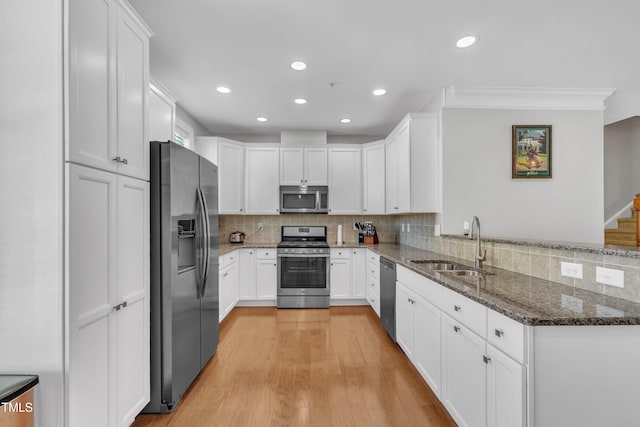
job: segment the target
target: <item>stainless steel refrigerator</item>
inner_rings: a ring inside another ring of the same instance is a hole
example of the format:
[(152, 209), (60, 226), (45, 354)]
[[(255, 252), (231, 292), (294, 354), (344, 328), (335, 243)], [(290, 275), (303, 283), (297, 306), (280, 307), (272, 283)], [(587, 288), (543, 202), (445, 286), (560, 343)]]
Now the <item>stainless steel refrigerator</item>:
[(217, 167), (192, 151), (173, 142), (150, 142), (151, 198), (151, 389), (150, 402), (143, 412), (164, 413), (171, 412), (204, 366), (216, 351), (219, 336), (218, 263), (218, 208)]

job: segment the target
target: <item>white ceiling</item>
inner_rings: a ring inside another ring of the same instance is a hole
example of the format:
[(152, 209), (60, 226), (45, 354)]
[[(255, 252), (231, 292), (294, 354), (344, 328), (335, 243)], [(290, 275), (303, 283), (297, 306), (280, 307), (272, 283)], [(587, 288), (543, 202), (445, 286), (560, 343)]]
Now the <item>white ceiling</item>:
[[(640, 56), (637, 43), (640, 38), (640, 0), (629, 0), (314, 0), (129, 0), (156, 34), (151, 41), (151, 72), (178, 97), (178, 103), (213, 134), (279, 134), (281, 130), (325, 130), (331, 135), (386, 135), (406, 113), (418, 111), (442, 88), (450, 86), (502, 86), (572, 88), (616, 88), (616, 92), (607, 100), (606, 123), (640, 114)], [(479, 36), (479, 44), (465, 50), (455, 48), (455, 40), (468, 33)], [(307, 61), (309, 68), (295, 73), (288, 65), (295, 59)], [(382, 86), (388, 91), (384, 97), (374, 97), (371, 90)], [(230, 86), (232, 93), (224, 96), (214, 89), (220, 85)], [(301, 107), (292, 102), (299, 96), (310, 101)], [(343, 116), (353, 119), (347, 126), (338, 122)], [(270, 118), (266, 124), (255, 121), (258, 115)]]

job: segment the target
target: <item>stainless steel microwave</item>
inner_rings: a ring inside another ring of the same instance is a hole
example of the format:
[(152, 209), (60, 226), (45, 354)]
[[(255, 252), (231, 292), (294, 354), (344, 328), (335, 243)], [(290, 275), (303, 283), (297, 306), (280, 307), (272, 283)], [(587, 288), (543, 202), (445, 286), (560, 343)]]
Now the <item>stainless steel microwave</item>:
[(280, 186), (280, 213), (329, 213), (328, 202), (328, 186)]

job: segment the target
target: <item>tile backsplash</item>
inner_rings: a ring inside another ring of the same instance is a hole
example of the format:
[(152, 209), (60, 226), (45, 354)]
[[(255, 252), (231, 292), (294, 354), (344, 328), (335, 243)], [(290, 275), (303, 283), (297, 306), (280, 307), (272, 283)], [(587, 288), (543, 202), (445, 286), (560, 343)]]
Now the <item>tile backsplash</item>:
[[(281, 225), (326, 225), (328, 229), (328, 241), (335, 244), (337, 224), (343, 225), (343, 242), (354, 243), (358, 242), (358, 233), (354, 228), (354, 222), (372, 221), (376, 228), (380, 242), (396, 243), (431, 251), (473, 262), (475, 253), (475, 241), (457, 237), (435, 236), (436, 224), (440, 223), (440, 214), (376, 215), (367, 216), (353, 215), (289, 214), (291, 215), (220, 215), (219, 220), (220, 239), (224, 241), (230, 233), (237, 230), (246, 232), (246, 243), (275, 243), (280, 241)], [(580, 251), (551, 249), (534, 246), (493, 242), (482, 240), (482, 248), (486, 250), (486, 265), (532, 276), (603, 294), (640, 302), (640, 259), (599, 254)], [(624, 271), (624, 288), (604, 285), (596, 282), (596, 267), (606, 267)], [(559, 275), (562, 261), (583, 264), (583, 278), (578, 280)], [(263, 231), (258, 231), (258, 223), (263, 223)]]
[[(396, 238), (391, 217), (384, 215), (372, 215), (368, 216), (358, 215), (332, 215), (310, 214), (288, 214), (284, 215), (219, 215), (219, 228), (220, 238), (223, 242), (232, 231), (242, 231), (246, 233), (245, 242), (250, 243), (276, 243), (280, 241), (281, 231), (281, 225), (293, 225), (300, 226), (307, 225), (311, 226), (316, 225), (327, 226), (328, 243), (336, 243), (337, 225), (342, 225), (342, 241), (350, 243), (358, 243), (358, 232), (354, 228), (354, 223), (372, 221), (377, 231), (378, 237), (380, 242), (392, 243), (396, 242)], [(259, 223), (263, 223), (263, 230), (259, 231)]]

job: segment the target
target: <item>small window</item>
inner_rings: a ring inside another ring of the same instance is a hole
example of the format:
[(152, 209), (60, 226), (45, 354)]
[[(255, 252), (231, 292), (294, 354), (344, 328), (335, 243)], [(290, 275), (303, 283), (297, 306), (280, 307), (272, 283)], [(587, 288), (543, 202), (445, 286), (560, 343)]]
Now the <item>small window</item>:
[(175, 131), (174, 138), (175, 142), (179, 144), (189, 148), (193, 148), (194, 137), (194, 133), (193, 128), (183, 121), (176, 116), (175, 127)]

